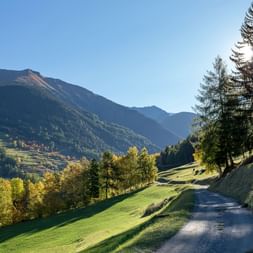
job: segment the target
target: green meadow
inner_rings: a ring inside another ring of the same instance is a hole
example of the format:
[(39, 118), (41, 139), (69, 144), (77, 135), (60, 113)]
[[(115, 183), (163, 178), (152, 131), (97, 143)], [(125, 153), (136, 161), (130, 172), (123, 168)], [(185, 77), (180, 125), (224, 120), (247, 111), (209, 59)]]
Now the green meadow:
[[(166, 171), (160, 173), (160, 177), (158, 183), (149, 187), (137, 191), (112, 198), (89, 206), (85, 208), (72, 210), (46, 218), (29, 221), (6, 227), (0, 229), (0, 252), (9, 253), (9, 252), (26, 253), (55, 253), (59, 252), (70, 253), (75, 252), (92, 253), (121, 252), (139, 252), (135, 249), (139, 249), (145, 252), (149, 249), (155, 249), (171, 236), (176, 233), (189, 217), (194, 200), (193, 188), (191, 182), (195, 180), (205, 180), (213, 175), (194, 175), (193, 168), (199, 168), (195, 163)], [(160, 204), (165, 199), (169, 199), (167, 205), (160, 209), (144, 217), (143, 215), (146, 209), (152, 204)], [(159, 183), (166, 180), (166, 183)]]

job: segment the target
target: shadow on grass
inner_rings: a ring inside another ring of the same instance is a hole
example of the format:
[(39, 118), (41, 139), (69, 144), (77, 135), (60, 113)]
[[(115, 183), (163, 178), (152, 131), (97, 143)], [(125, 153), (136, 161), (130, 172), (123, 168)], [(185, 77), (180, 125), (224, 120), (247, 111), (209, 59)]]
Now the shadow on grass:
[[(192, 199), (190, 202), (187, 200), (189, 196), (193, 196), (193, 189), (188, 189), (178, 195), (178, 197), (171, 201), (162, 211), (145, 222), (131, 229), (124, 232), (111, 237), (95, 245), (80, 252), (81, 253), (106, 253), (115, 251), (118, 247), (137, 236), (140, 232), (151, 226), (162, 219), (166, 219), (169, 216), (174, 215), (178, 215), (176, 216), (183, 215), (179, 212), (185, 211), (190, 212), (193, 208), (194, 205)], [(177, 232), (176, 229), (173, 233), (161, 235), (158, 232), (159, 237), (156, 236), (157, 231), (151, 231), (151, 235), (149, 236), (148, 241), (144, 240), (138, 241), (135, 246), (143, 245), (147, 247), (157, 248), (166, 240)]]
[(61, 227), (77, 221), (81, 219), (89, 218), (99, 213), (128, 198), (132, 197), (139, 192), (144, 190), (146, 187), (130, 193), (125, 194), (106, 200), (97, 203), (84, 208), (75, 209), (64, 212), (45, 218), (37, 219), (29, 221), (26, 221), (16, 224), (1, 228), (0, 229), (0, 243), (22, 234), (32, 234), (47, 229), (54, 227)]
[(79, 252), (81, 253), (106, 253), (111, 252), (116, 249), (121, 245), (129, 240), (133, 238), (144, 229), (153, 223), (155, 217), (154, 217), (149, 220), (131, 229), (124, 232), (111, 237), (104, 240), (96, 245), (82, 251)]

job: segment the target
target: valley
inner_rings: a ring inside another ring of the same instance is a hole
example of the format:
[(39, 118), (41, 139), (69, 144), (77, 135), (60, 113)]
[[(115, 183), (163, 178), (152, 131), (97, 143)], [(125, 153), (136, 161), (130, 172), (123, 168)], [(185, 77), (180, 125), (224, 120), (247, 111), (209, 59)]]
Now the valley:
[(0, 90), (0, 253), (253, 253), (253, 0), (233, 1), (187, 1), (141, 0), (137, 1), (93, 0), (60, 1), (40, 0), (34, 1), (15, 0), (0, 2), (1, 43)]
[[(108, 150), (121, 154), (125, 152), (131, 145), (140, 148), (146, 147), (152, 154), (170, 144), (175, 144), (181, 139), (167, 130), (160, 123), (130, 108), (117, 104), (82, 87), (67, 83), (58, 79), (44, 77), (38, 72), (28, 69), (22, 71), (0, 70), (0, 134), (1, 146), (7, 149), (7, 153), (11, 156), (22, 161), (26, 172), (30, 173), (47, 170), (60, 170), (70, 161), (84, 157), (89, 158), (99, 158), (101, 152)], [(187, 130), (187, 126), (178, 121), (178, 129), (180, 124)], [(16, 145), (16, 143), (25, 143), (22, 145)], [(25, 147), (29, 147), (29, 153)]]
[[(193, 175), (192, 168), (199, 168), (195, 163), (194, 165), (184, 166), (167, 172), (163, 172), (160, 176), (169, 180), (173, 180), (174, 184), (168, 184), (158, 183), (150, 187), (134, 192), (109, 199), (82, 209), (78, 209), (65, 212), (46, 218), (21, 223), (0, 229), (0, 251), (11, 252), (15, 249), (17, 253), (48, 252), (97, 252), (125, 252), (133, 247), (148, 248), (152, 245), (157, 247), (175, 233), (186, 221), (190, 214), (183, 211), (180, 213), (182, 209), (191, 210), (193, 203), (193, 197), (191, 193), (188, 197), (186, 192), (194, 186), (190, 183), (196, 180), (203, 180), (214, 176), (213, 174), (207, 175)], [(144, 212), (152, 203), (157, 204), (163, 201), (168, 198), (168, 202), (160, 211), (159, 209), (147, 216), (143, 217)], [(185, 201), (178, 203), (173, 200), (180, 199), (181, 194), (186, 194), (188, 201), (188, 207), (184, 206)], [(165, 216), (162, 221), (158, 218), (159, 214), (163, 215), (168, 212), (171, 213), (171, 217)], [(150, 232), (154, 233), (148, 237), (148, 241), (143, 245), (141, 242), (147, 237)], [(174, 182), (175, 178), (182, 182)], [(177, 223), (173, 223), (175, 219), (179, 219)], [(160, 231), (161, 228), (164, 232), (161, 236)], [(126, 251), (122, 250), (126, 247)]]

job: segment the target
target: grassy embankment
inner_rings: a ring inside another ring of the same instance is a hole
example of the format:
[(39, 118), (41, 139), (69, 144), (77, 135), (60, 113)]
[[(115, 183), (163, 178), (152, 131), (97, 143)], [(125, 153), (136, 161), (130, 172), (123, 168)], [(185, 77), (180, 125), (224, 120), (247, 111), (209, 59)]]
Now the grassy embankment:
[[(124, 244), (120, 246), (113, 252), (118, 253), (135, 253), (141, 252), (150, 253), (159, 248), (162, 244), (176, 233), (186, 222), (190, 217), (194, 203), (194, 193), (193, 188), (198, 187), (198, 184), (203, 184), (210, 183), (218, 174), (213, 174), (199, 173), (202, 168), (195, 163), (193, 163), (159, 173), (159, 181), (163, 183), (167, 183), (174, 186), (181, 194), (169, 205), (145, 224), (142, 227), (140, 232), (136, 236), (129, 240)], [(100, 249), (96, 252), (105, 253), (102, 248), (98, 247), (93, 249)], [(83, 253), (94, 253), (97, 251), (88, 251), (88, 250)]]
[(224, 178), (216, 182), (211, 185), (210, 190), (212, 190), (228, 196), (232, 197), (236, 199), (240, 202), (244, 204), (246, 204), (252, 208), (253, 208), (253, 164), (248, 164), (248, 165), (237, 168)]
[[(147, 252), (151, 249), (157, 248), (162, 242), (174, 234), (185, 222), (189, 216), (191, 208), (193, 204), (193, 192), (188, 190), (191, 187), (189, 183), (195, 180), (203, 180), (211, 176), (203, 175), (198, 175), (194, 176), (192, 170), (194, 165), (185, 166), (161, 173), (162, 179), (160, 180), (170, 182), (169, 184), (159, 185), (154, 185), (145, 189), (113, 198), (93, 205), (86, 208), (70, 211), (47, 218), (22, 223), (0, 229), (0, 252), (7, 252), (27, 253), (36, 252), (40, 253), (75, 252), (94, 252), (98, 253), (107, 252), (137, 252), (136, 249), (140, 249)], [(142, 217), (146, 209), (153, 203), (161, 203), (165, 198), (170, 199), (167, 205), (155, 213), (148, 216)]]

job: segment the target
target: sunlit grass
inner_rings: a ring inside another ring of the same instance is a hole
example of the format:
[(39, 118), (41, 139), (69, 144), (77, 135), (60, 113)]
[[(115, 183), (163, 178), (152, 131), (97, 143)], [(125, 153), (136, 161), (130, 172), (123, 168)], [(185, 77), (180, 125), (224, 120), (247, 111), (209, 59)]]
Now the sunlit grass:
[(196, 163), (192, 163), (186, 165), (167, 170), (159, 173), (159, 177), (165, 181), (172, 183), (184, 183), (188, 184), (195, 183), (201, 183), (201, 181), (204, 181), (218, 176), (218, 172), (207, 173), (209, 172), (202, 172), (201, 174), (201, 170), (205, 170), (203, 166), (200, 166)]
[(10, 253), (11, 252), (23, 253), (38, 252), (45, 252), (49, 253), (62, 252), (66, 253), (80, 251), (101, 241), (130, 229), (137, 225), (147, 221), (150, 217), (141, 218), (145, 209), (149, 204), (158, 202), (169, 196), (175, 196), (178, 194), (173, 187), (167, 186), (152, 186), (141, 191), (117, 197), (94, 205), (83, 209), (75, 210), (47, 218), (18, 224), (8, 227), (0, 229), (0, 252)]
[[(192, 181), (199, 180), (205, 180), (213, 176), (209, 174), (193, 175), (193, 168), (200, 168), (195, 164), (191, 164), (166, 171), (160, 173), (159, 176), (167, 180), (167, 183), (159, 183), (145, 189), (113, 198), (82, 209), (78, 209), (59, 214), (48, 218), (25, 222), (8, 227), (0, 229), (0, 252), (8, 253), (12, 252), (23, 253), (31, 253), (35, 252), (42, 253), (70, 253), (74, 252), (105, 253), (123, 249), (130, 253), (134, 246), (143, 249), (156, 247), (166, 240), (177, 231), (186, 221), (190, 211), (191, 210), (187, 208), (193, 204), (193, 195), (189, 193), (179, 201), (173, 202), (175, 204), (171, 205), (171, 201), (162, 209), (148, 216), (143, 217), (144, 212), (149, 205), (153, 203), (158, 203), (162, 201), (166, 198), (178, 197), (182, 192), (188, 192), (189, 187), (192, 187)], [(161, 212), (167, 217), (154, 217)]]

